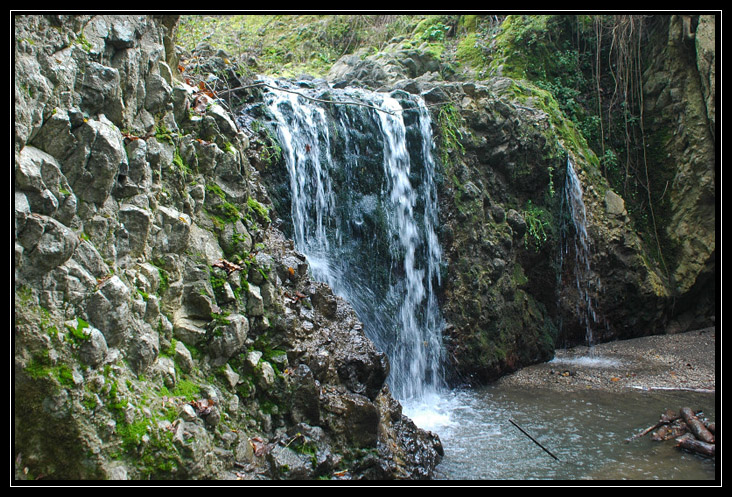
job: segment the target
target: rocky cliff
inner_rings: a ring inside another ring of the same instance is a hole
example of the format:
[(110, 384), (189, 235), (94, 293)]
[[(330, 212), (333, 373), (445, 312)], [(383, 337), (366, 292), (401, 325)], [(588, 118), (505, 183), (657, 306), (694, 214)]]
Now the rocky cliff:
[(199, 86), (180, 77), (174, 50), (175, 16), (40, 15), (15, 17), (14, 266), (14, 438), (15, 476), (20, 479), (192, 479), (429, 478), (442, 453), (438, 438), (407, 420), (385, 384), (389, 363), (365, 336), (353, 309), (326, 286), (310, 281), (306, 261), (269, 222), (268, 198), (251, 163), (264, 160), (265, 145), (239, 130), (230, 112)]
[[(442, 453), (437, 437), (414, 427), (385, 387), (389, 360), (366, 338), (351, 305), (309, 278), (307, 263), (276, 226), (288, 222), (289, 211), (276, 203), (285, 184), (275, 142), (247, 115), (240, 127), (224, 100), (213, 99), (202, 77), (229, 78), (229, 86), (247, 85), (214, 47), (185, 62), (196, 70), (181, 76), (174, 48), (175, 16), (24, 16), (15, 18), (14, 304), (15, 461), (17, 478), (429, 478)], [(584, 16), (490, 16), (488, 32), (478, 16), (463, 16), (453, 25), (434, 15), (420, 23), (410, 37), (396, 37), (376, 51), (358, 50), (336, 61), (326, 79), (334, 86), (362, 86), (420, 94), (430, 107), (439, 168), (439, 238), (444, 260), (440, 304), (447, 327), (442, 331), (452, 383), (484, 383), (522, 366), (550, 359), (558, 346), (596, 342), (690, 329), (714, 324), (716, 272), (716, 110), (714, 17), (673, 15), (643, 19), (642, 126), (634, 151), (643, 150), (645, 169), (634, 189), (623, 190), (608, 172), (610, 154), (600, 155), (590, 116), (580, 115), (580, 76), (564, 43), (595, 35)], [(567, 210), (567, 186), (575, 174), (586, 212), (581, 230)], [(585, 229), (588, 251), (578, 255), (575, 240)], [(256, 90), (227, 96), (256, 101)], [(460, 31), (454, 52), (445, 46)]]
[[(648, 148), (643, 196), (623, 199), (623, 191), (610, 185), (604, 160), (589, 144), (590, 126), (580, 128), (558, 100), (560, 92), (571, 95), (570, 103), (591, 97), (575, 92), (581, 78), (579, 65), (568, 63), (574, 41), (562, 40), (571, 33), (580, 40), (585, 20), (568, 16), (508, 16), (494, 33), (489, 47), (482, 46), (464, 18), (467, 31), (455, 54), (475, 70), (456, 73), (453, 59), (398, 39), (378, 53), (346, 56), (333, 66), (327, 78), (335, 85), (362, 85), (374, 88), (399, 88), (423, 95), (431, 106), (443, 176), (440, 200), (442, 223), (440, 239), (448, 266), (442, 290), (442, 307), (448, 324), (444, 336), (455, 382), (487, 382), (519, 367), (551, 358), (555, 347), (587, 343), (589, 332), (593, 343), (708, 326), (714, 322), (715, 229), (715, 147), (714, 18), (702, 16), (661, 16), (644, 20), (642, 72), (644, 135), (637, 138)], [(579, 279), (575, 276), (578, 263), (565, 200), (568, 160), (576, 168), (586, 210), (587, 270)]]

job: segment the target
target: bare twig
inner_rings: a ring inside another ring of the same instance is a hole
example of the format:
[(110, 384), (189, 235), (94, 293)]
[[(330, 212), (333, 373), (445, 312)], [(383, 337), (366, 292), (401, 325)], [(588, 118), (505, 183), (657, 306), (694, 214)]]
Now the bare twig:
[(557, 461), (561, 461), (554, 454), (542, 445), (537, 441), (530, 435), (525, 431), (515, 422), (511, 419), (509, 419), (510, 422), (525, 435), (537, 445)]

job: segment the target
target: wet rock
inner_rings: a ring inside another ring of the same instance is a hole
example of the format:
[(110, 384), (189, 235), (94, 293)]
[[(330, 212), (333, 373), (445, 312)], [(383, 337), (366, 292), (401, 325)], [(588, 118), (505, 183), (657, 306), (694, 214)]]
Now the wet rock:
[(58, 158), (62, 160), (70, 154), (77, 144), (77, 139), (72, 133), (72, 127), (68, 111), (63, 108), (54, 108), (50, 116), (44, 121), (43, 125), (38, 132), (33, 138), (32, 145), (42, 150), (50, 155)]
[(163, 77), (158, 74), (151, 74), (147, 77), (145, 88), (146, 88), (145, 107), (151, 113), (155, 114), (165, 110), (170, 102), (170, 98), (172, 91), (170, 86)]
[(326, 285), (316, 284), (310, 298), (315, 308), (319, 310), (325, 316), (331, 319), (336, 317), (338, 306), (338, 301), (335, 295), (333, 295), (332, 290)]
[(510, 209), (507, 214), (506, 220), (513, 230), (513, 234), (515, 238), (521, 238), (526, 232), (526, 223), (522, 215), (515, 210), (514, 209)]
[(239, 219), (235, 223), (227, 224), (224, 226), (219, 239), (222, 248), (226, 254), (243, 253), (247, 253), (251, 251), (252, 247), (252, 238), (248, 231)]
[(155, 361), (159, 352), (159, 338), (157, 334), (152, 332), (148, 325), (142, 325), (142, 331), (132, 335), (131, 339), (131, 343), (127, 348), (127, 357), (133, 369), (138, 375), (144, 373)]
[(231, 388), (235, 388), (238, 383), (240, 379), (240, 375), (235, 372), (227, 362), (224, 369), (223, 373), (228, 383)]
[(289, 377), (289, 383), (291, 391), (290, 410), (290, 415), (295, 423), (305, 422), (311, 425), (318, 425), (320, 422), (319, 388), (318, 383), (315, 379), (312, 372), (308, 366), (304, 364), (300, 364), (291, 373)]
[(379, 413), (376, 407), (367, 397), (353, 393), (345, 393), (340, 395), (326, 394), (322, 407), (325, 412), (324, 416), (332, 427), (335, 427), (337, 432), (347, 440), (347, 444), (353, 447), (360, 448), (375, 447), (378, 440)]
[(68, 222), (76, 212), (76, 197), (70, 192), (71, 188), (61, 171), (59, 162), (52, 156), (32, 146), (22, 148), (18, 156), (15, 168), (17, 187), (24, 191), (32, 211), (37, 213), (55, 217), (64, 222)]
[(277, 376), (272, 366), (269, 362), (265, 361), (259, 361), (256, 371), (257, 383), (262, 389), (267, 390), (271, 389), (274, 386), (277, 379)]
[(282, 479), (291, 480), (309, 479), (312, 478), (313, 469), (309, 455), (297, 453), (292, 449), (278, 444), (274, 446), (268, 456), (276, 472)]
[(206, 323), (207, 322), (180, 317), (173, 322), (173, 335), (182, 342), (189, 345), (198, 347), (205, 343), (207, 334), (205, 328)]
[(130, 289), (115, 275), (103, 282), (95, 293), (90, 298), (88, 311), (90, 322), (103, 333), (108, 345), (115, 347), (124, 343), (130, 335), (131, 329), (129, 325), (131, 318), (129, 306)]
[(198, 416), (193, 406), (187, 403), (182, 406), (180, 411), (180, 415), (183, 420), (191, 422), (196, 420)]
[(149, 211), (130, 204), (124, 204), (120, 206), (119, 213), (120, 220), (129, 234), (129, 246), (130, 252), (134, 255), (140, 255), (144, 253), (152, 225), (152, 215)]

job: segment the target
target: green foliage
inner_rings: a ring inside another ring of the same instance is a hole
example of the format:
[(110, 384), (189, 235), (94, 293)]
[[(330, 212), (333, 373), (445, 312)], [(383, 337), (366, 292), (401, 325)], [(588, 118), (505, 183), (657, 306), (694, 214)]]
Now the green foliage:
[(456, 57), (459, 61), (468, 65), (476, 69), (482, 69), (486, 63), (487, 59), (485, 54), (487, 50), (483, 43), (483, 39), (476, 33), (470, 33), (459, 41), (456, 50)]
[[(223, 49), (232, 59), (224, 61), (241, 74), (257, 73), (283, 77), (292, 77), (305, 73), (323, 77), (334, 62), (344, 55), (363, 49), (367, 52), (375, 52), (395, 36), (410, 34), (416, 24), (426, 16), (416, 15), (210, 15), (182, 16), (178, 32), (178, 44), (190, 51), (203, 40), (217, 48)], [(441, 30), (437, 27), (428, 34), (432, 37), (439, 37)]]
[(157, 268), (160, 280), (157, 291), (157, 295), (161, 296), (167, 291), (170, 286), (170, 278), (168, 272), (164, 268), (164, 262), (159, 259), (150, 260), (150, 263)]
[(91, 51), (93, 47), (89, 41), (85, 37), (84, 33), (80, 33), (78, 37), (76, 38), (75, 43), (83, 49), (84, 51), (89, 52)]
[(440, 106), (437, 117), (437, 122), (439, 131), (439, 135), (441, 139), (440, 155), (443, 165), (451, 164), (451, 158), (452, 154), (464, 155), (465, 149), (462, 143), (463, 135), (461, 130), (463, 121), (457, 109), (451, 102), (450, 103)]
[(415, 28), (415, 36), (418, 41), (429, 42), (440, 42), (444, 41), (451, 27), (441, 22), (440, 16), (431, 16), (423, 21)]
[(527, 226), (527, 235), (524, 240), (526, 248), (532, 247), (537, 251), (541, 250), (548, 237), (547, 231), (550, 229), (551, 221), (549, 213), (545, 210), (533, 204), (531, 200), (528, 200), (524, 209), (523, 216)]
[(173, 164), (180, 170), (183, 176), (184, 181), (187, 181), (188, 177), (192, 175), (192, 171), (190, 167), (185, 163), (180, 154), (178, 148), (174, 152), (173, 160)]
[(200, 387), (190, 380), (184, 379), (179, 379), (171, 392), (167, 387), (163, 386), (160, 389), (160, 394), (166, 396), (179, 398), (180, 397), (184, 398), (186, 402), (194, 401), (199, 394), (200, 390)]

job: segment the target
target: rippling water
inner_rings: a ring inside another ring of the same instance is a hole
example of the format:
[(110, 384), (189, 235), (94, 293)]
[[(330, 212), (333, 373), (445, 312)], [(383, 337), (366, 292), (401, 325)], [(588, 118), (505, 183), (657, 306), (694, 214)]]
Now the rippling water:
[[(560, 393), (546, 390), (488, 387), (478, 390), (458, 391), (432, 399), (420, 405), (405, 405), (404, 411), (419, 426), (437, 433), (441, 438), (446, 455), (437, 469), (437, 478), (448, 480), (715, 480), (715, 461), (675, 449), (673, 441), (655, 442), (648, 436), (626, 443), (626, 439), (657, 422), (664, 411), (688, 406), (695, 410), (702, 409), (706, 418), (715, 419), (715, 395), (689, 392), (643, 392), (611, 393), (592, 390), (574, 393)], [(555, 460), (508, 421), (512, 420), (560, 460)]]

